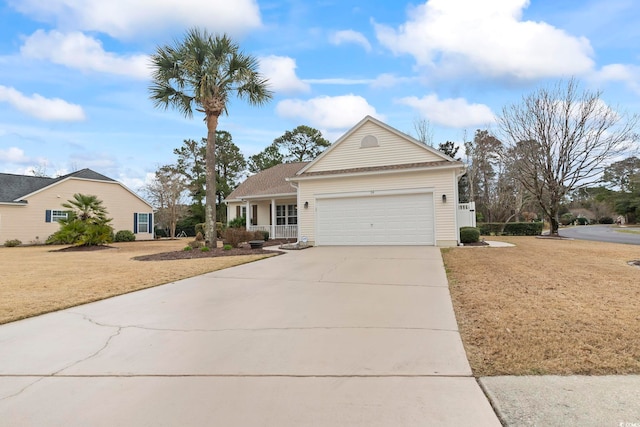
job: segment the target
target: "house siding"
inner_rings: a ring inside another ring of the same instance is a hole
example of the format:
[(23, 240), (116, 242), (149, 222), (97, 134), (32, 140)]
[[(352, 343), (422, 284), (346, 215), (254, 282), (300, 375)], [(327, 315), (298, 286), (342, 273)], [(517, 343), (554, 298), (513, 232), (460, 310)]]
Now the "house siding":
[[(19, 239), (25, 244), (37, 241), (43, 242), (52, 234), (60, 228), (58, 222), (45, 222), (45, 214), (47, 210), (66, 210), (61, 205), (71, 199), (77, 193), (95, 195), (101, 200), (108, 213), (108, 217), (113, 219), (110, 224), (115, 231), (124, 230), (133, 231), (133, 213), (139, 212), (146, 213), (152, 213), (152, 208), (147, 204), (116, 182), (95, 181), (73, 178), (44, 189), (26, 198), (28, 203), (24, 206), (0, 205), (0, 242), (10, 239)], [(153, 238), (153, 233), (136, 233), (136, 240), (148, 240)]]
[[(258, 221), (256, 225), (264, 226), (266, 225), (270, 225), (270, 209), (271, 199), (267, 200), (251, 201), (251, 206), (258, 205), (257, 209)], [(228, 222), (236, 218), (237, 207), (247, 207), (246, 202), (227, 202), (227, 214)], [(280, 199), (276, 198), (275, 201), (276, 205), (281, 205), (296, 204), (297, 202), (296, 198), (292, 198)]]
[[(311, 244), (315, 243), (316, 199), (324, 194), (360, 192), (372, 192), (432, 188), (433, 192), (435, 215), (435, 238), (437, 246), (447, 246), (456, 245), (458, 241), (458, 232), (456, 225), (457, 204), (455, 202), (457, 198), (455, 192), (456, 174), (455, 170), (434, 170), (430, 171), (420, 171), (371, 175), (304, 180), (299, 182), (299, 199), (301, 204), (309, 203), (308, 209), (298, 209), (299, 233), (299, 238), (306, 237)], [(443, 204), (442, 199), (444, 193), (447, 197), (447, 202)]]
[[(395, 134), (373, 122), (365, 122), (363, 126), (336, 145), (328, 153), (309, 168), (306, 172), (314, 172), (349, 169), (356, 167), (374, 167), (421, 162), (440, 161), (444, 159), (421, 146)], [(361, 148), (362, 138), (368, 135), (376, 136), (379, 145), (375, 147)]]

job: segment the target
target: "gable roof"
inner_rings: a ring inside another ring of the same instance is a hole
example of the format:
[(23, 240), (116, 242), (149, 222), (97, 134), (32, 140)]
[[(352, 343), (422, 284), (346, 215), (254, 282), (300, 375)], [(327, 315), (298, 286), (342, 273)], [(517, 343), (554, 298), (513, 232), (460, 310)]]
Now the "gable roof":
[[(311, 172), (315, 165), (320, 162), (327, 156), (330, 156), (333, 151), (343, 143), (348, 140), (351, 136), (369, 123), (379, 126), (396, 137), (413, 146), (413, 150), (425, 150), (422, 152), (438, 159), (432, 163), (438, 163), (438, 166), (443, 167), (451, 166), (459, 168), (464, 167), (462, 163), (453, 159), (440, 151), (435, 149), (396, 129), (371, 116), (367, 116), (349, 130), (335, 142), (331, 146), (298, 172), (295, 176), (311, 176), (317, 174), (317, 172)], [(374, 169), (378, 168), (382, 170), (388, 169), (391, 165), (382, 165), (372, 168)], [(338, 173), (343, 172), (335, 169), (333, 172)], [(405, 165), (398, 168), (402, 169), (406, 169)], [(330, 172), (324, 171), (323, 176)]]
[(23, 175), (0, 173), (0, 203), (7, 203), (26, 204), (25, 198), (32, 194), (71, 178), (108, 182), (118, 184), (131, 193), (150, 206), (148, 202), (141, 198), (118, 181), (98, 173), (90, 169), (85, 168), (56, 178), (38, 177)]
[(297, 162), (293, 163), (285, 163), (274, 166), (249, 177), (234, 190), (224, 201), (240, 200), (249, 197), (253, 197), (279, 195), (296, 195), (296, 190), (286, 179), (294, 176), (301, 169), (310, 162)]

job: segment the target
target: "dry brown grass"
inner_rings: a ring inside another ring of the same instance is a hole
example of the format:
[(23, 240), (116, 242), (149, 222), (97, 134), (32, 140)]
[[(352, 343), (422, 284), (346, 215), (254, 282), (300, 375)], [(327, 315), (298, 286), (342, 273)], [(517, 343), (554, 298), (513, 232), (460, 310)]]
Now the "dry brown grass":
[(118, 248), (86, 252), (50, 252), (57, 247), (47, 246), (0, 248), (0, 324), (137, 290), (151, 287), (264, 258), (270, 255), (251, 255), (183, 260), (147, 262), (131, 260), (135, 256), (178, 250), (186, 246), (187, 240), (164, 240), (144, 242), (116, 243), (109, 245)]
[(539, 374), (615, 374), (640, 373), (640, 268), (629, 266), (626, 261), (640, 258), (640, 246), (570, 240), (549, 240), (530, 237), (505, 238), (495, 239), (517, 244), (515, 248), (457, 248), (443, 251), (458, 323), (470, 363), (476, 376)]

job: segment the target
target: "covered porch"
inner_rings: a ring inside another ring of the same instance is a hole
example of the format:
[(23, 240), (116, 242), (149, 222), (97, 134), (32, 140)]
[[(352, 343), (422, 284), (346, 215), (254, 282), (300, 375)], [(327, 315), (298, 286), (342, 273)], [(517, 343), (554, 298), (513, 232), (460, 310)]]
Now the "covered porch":
[(235, 206), (235, 217), (240, 216), (245, 216), (248, 231), (264, 231), (268, 232), (271, 239), (298, 239), (298, 222), (297, 201), (296, 197), (290, 197), (283, 198), (271, 198), (267, 199), (247, 198)]

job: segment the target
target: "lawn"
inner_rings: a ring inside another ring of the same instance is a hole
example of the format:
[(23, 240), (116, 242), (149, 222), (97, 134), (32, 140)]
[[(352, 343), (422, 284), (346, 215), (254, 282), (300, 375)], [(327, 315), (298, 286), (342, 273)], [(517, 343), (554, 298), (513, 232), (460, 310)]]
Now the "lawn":
[(615, 374), (640, 373), (640, 268), (628, 265), (628, 261), (640, 259), (640, 246), (569, 240), (536, 239), (532, 237), (495, 238), (518, 245), (511, 248), (465, 248), (443, 249), (443, 255), (458, 323), (470, 363), (476, 376), (541, 374)]
[(133, 261), (133, 257), (143, 255), (180, 250), (186, 245), (187, 240), (162, 240), (158, 241), (119, 243), (110, 244), (115, 248), (88, 252), (51, 252), (61, 247), (41, 246), (6, 248), (0, 246), (0, 324), (137, 290), (147, 288), (257, 260), (270, 255), (251, 255), (164, 261)]

